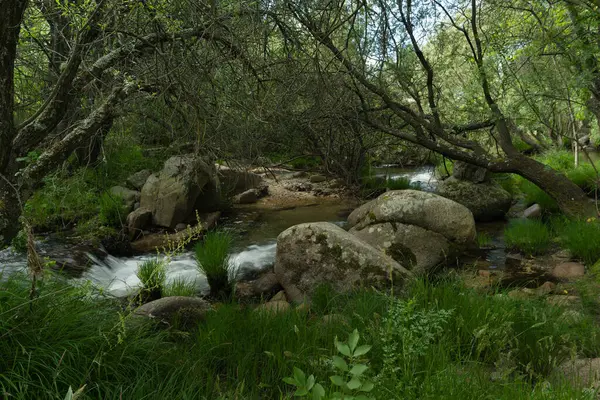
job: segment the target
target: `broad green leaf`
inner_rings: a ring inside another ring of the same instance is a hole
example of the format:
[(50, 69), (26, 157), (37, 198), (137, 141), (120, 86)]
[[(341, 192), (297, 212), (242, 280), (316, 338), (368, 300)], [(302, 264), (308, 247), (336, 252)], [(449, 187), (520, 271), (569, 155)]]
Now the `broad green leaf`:
[(359, 390), (363, 392), (370, 392), (372, 389), (373, 391), (374, 386), (373, 382), (367, 381), (365, 382), (364, 382), (362, 386)]
[(312, 390), (313, 396), (313, 400), (319, 400), (325, 397), (325, 391), (322, 385), (318, 383), (316, 383), (313, 388), (313, 392)]
[(312, 374), (308, 377), (306, 385), (307, 390), (309, 390), (310, 391), (313, 387), (315, 383), (315, 378)]
[(356, 377), (360, 376), (369, 368), (367, 365), (363, 364), (358, 364), (354, 366), (353, 366), (349, 373)]
[(298, 397), (302, 397), (308, 395), (309, 391), (304, 387), (300, 388), (293, 394)]
[(345, 384), (345, 380), (340, 376), (336, 375), (332, 376), (331, 375), (330, 379), (334, 385), (342, 387), (344, 387), (346, 383)]
[(350, 349), (348, 345), (342, 342), (340, 342), (336, 340), (335, 343), (335, 345), (338, 351), (342, 354), (348, 357), (351, 357), (352, 353), (351, 355)]
[(297, 381), (294, 378), (290, 377), (286, 377), (282, 379), (284, 380), (283, 381), (288, 384), (295, 386), (299, 386)]
[(355, 329), (349, 336), (348, 340), (348, 344), (350, 348), (351, 352), (355, 352), (353, 351), (355, 350), (359, 340), (359, 334), (357, 329)]
[(357, 348), (356, 349), (353, 354), (354, 357), (359, 357), (366, 354), (371, 350), (372, 346), (368, 345), (362, 345)]
[(300, 369), (296, 367), (294, 367), (294, 371), (293, 375), (296, 380), (300, 386), (305, 386), (306, 380), (306, 376), (304, 372)]
[(345, 360), (342, 358), (338, 356), (333, 356), (332, 359), (334, 366), (338, 369), (344, 372), (347, 372), (348, 370), (348, 366)]
[(355, 390), (361, 387), (362, 385), (361, 381), (358, 378), (354, 377), (347, 383), (347, 387), (351, 390)]

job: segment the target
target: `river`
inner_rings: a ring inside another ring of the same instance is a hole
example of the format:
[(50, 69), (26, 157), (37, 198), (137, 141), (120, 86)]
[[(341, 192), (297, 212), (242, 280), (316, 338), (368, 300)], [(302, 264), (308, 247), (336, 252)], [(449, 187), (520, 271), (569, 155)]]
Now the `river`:
[[(230, 263), (235, 270), (245, 274), (265, 269), (273, 265), (275, 258), (277, 236), (284, 230), (294, 225), (307, 222), (328, 221), (344, 226), (348, 212), (353, 206), (349, 203), (341, 200), (332, 204), (331, 201), (316, 205), (285, 210), (267, 210), (247, 209), (236, 212), (222, 222), (221, 227), (234, 231), (236, 239), (231, 254)], [(141, 284), (136, 274), (139, 263), (157, 256), (152, 254), (126, 258), (108, 256), (102, 259), (89, 255), (91, 265), (78, 280), (89, 280), (112, 295), (120, 297), (134, 293), (139, 289)], [(199, 291), (206, 292), (208, 287), (205, 277), (198, 272), (192, 251), (186, 252), (171, 259), (167, 266), (167, 282), (182, 278), (191, 281), (195, 281)], [(406, 178), (412, 183), (418, 183), (422, 190), (433, 190), (437, 181), (434, 174), (434, 168), (430, 166), (410, 169), (393, 166), (384, 166), (374, 170), (375, 175), (392, 179)], [(496, 248), (483, 256), (489, 259), (491, 269), (502, 266), (504, 251), (501, 238), (502, 234), (502, 225), (481, 226), (490, 233)], [(0, 270), (7, 274), (17, 270), (24, 270), (26, 263), (26, 258), (7, 249), (0, 252)]]

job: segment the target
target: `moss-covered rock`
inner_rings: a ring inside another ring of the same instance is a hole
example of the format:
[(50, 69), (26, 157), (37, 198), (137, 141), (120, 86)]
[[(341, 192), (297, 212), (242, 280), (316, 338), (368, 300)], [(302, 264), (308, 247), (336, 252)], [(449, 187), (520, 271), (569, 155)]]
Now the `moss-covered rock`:
[(397, 262), (390, 257), (334, 224), (323, 222), (295, 225), (280, 234), (277, 241), (277, 249), (275, 267), (275, 273), (289, 300), (296, 303), (309, 301), (315, 288), (322, 284), (329, 284), (337, 291), (342, 292), (361, 287), (384, 287), (391, 284), (400, 285), (412, 274)]
[(473, 213), (473, 217), (478, 221), (490, 221), (504, 218), (512, 204), (512, 196), (498, 184), (494, 182), (477, 183), (461, 180), (452, 177), (440, 183), (439, 183), (435, 193), (452, 200), (465, 206)]

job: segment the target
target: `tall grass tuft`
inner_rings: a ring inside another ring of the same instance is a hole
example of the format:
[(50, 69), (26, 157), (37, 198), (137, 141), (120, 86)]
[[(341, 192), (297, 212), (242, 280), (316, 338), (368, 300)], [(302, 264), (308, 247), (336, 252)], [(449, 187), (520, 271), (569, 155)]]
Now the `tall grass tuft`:
[(550, 246), (551, 242), (551, 236), (550, 231), (546, 225), (541, 221), (535, 220), (520, 219), (518, 220), (512, 220), (504, 232), (505, 241), (507, 248), (516, 249), (528, 255), (535, 255), (544, 254)]
[(196, 293), (196, 280), (188, 280), (184, 278), (176, 278), (165, 286), (163, 293), (164, 297), (177, 296), (193, 297)]
[(595, 219), (591, 219), (587, 221), (581, 220), (568, 221), (561, 230), (560, 235), (561, 242), (571, 253), (575, 257), (581, 260), (586, 264), (590, 266), (600, 260), (600, 223)]
[(157, 259), (143, 261), (138, 267), (137, 276), (141, 281), (143, 286), (141, 295), (143, 303), (144, 302), (155, 300), (162, 297), (166, 281), (166, 268), (165, 263)]
[(223, 299), (230, 299), (233, 292), (233, 288), (234, 272), (230, 264), (230, 256), (229, 254), (233, 240), (232, 236), (229, 232), (223, 231), (208, 232), (204, 237), (202, 242), (198, 243), (195, 248), (195, 256), (198, 270), (206, 276), (210, 289), (210, 296), (214, 298)]

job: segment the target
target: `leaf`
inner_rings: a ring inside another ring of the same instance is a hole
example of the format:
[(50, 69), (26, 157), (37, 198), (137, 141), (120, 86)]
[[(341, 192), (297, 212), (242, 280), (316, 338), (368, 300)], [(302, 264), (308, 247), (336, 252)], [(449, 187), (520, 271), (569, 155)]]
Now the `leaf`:
[(310, 391), (313, 387), (315, 383), (315, 379), (314, 375), (311, 374), (308, 378), (306, 385), (306, 389)]
[(374, 383), (369, 381), (365, 381), (362, 386), (359, 390), (363, 392), (368, 392), (372, 391), (374, 387)]
[(371, 350), (372, 346), (368, 345), (362, 345), (357, 348), (356, 349), (353, 354), (354, 357), (359, 357), (366, 354)]
[(305, 386), (306, 380), (306, 376), (304, 372), (300, 369), (296, 367), (294, 367), (294, 371), (293, 375), (296, 380), (299, 384), (301, 386)]
[(353, 351), (355, 350), (359, 340), (359, 334), (357, 329), (356, 329), (349, 335), (348, 342), (351, 352), (355, 352)]
[(356, 377), (360, 376), (369, 368), (367, 365), (363, 364), (357, 364), (350, 370), (350, 374), (351, 374)]
[(290, 377), (286, 377), (282, 379), (284, 380), (283, 381), (288, 384), (295, 386), (299, 386), (297, 381), (294, 378)]
[(73, 391), (71, 386), (69, 386), (67, 393), (64, 399), (65, 400), (72, 400), (73, 396)]
[(318, 400), (322, 399), (325, 395), (325, 391), (322, 385), (318, 383), (317, 382), (313, 388), (313, 400)]
[(350, 349), (348, 345), (342, 342), (337, 341), (337, 338), (334, 343), (337, 349), (340, 353), (348, 357), (351, 357), (351, 354)]
[(355, 390), (361, 387), (362, 385), (361, 381), (358, 378), (354, 377), (347, 383), (347, 387), (351, 390)]
[(295, 396), (302, 397), (308, 395), (309, 391), (304, 387), (300, 388), (294, 393)]
[(342, 358), (338, 356), (333, 356), (332, 359), (334, 366), (338, 369), (344, 372), (347, 372), (348, 370), (348, 366), (345, 360)]
[(361, 394), (361, 395), (356, 396), (354, 399), (357, 400), (371, 400), (366, 396)]
[(342, 387), (344, 387), (346, 383), (345, 384), (345, 380), (340, 376), (336, 375), (332, 376), (331, 375), (330, 379), (334, 385)]

